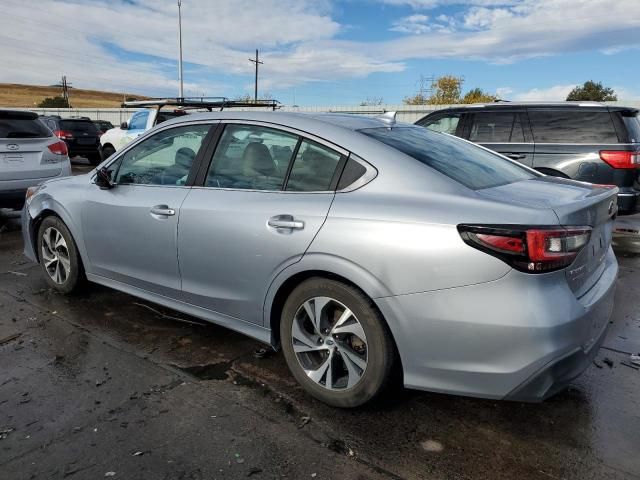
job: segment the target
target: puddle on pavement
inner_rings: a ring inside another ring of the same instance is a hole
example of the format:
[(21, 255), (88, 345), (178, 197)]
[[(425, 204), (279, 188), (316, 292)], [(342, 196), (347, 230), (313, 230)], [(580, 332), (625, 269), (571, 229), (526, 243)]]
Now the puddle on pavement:
[(232, 362), (219, 362), (217, 363), (185, 367), (175, 366), (180, 370), (201, 380), (227, 380), (229, 377), (229, 371)]

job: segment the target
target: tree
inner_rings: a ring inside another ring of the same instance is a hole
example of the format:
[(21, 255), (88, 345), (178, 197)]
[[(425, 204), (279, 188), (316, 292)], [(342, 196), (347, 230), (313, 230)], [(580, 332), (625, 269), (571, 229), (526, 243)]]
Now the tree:
[(409, 97), (404, 97), (403, 102), (404, 103), (408, 105), (424, 105), (429, 103), (429, 99), (423, 94), (422, 93), (418, 93), (414, 95)]
[(446, 75), (438, 78), (431, 84), (432, 94), (428, 101), (429, 104), (437, 105), (448, 104), (455, 104), (460, 102), (461, 91), (463, 80), (462, 78), (451, 75)]
[(586, 82), (581, 86), (576, 86), (568, 95), (566, 99), (568, 101), (617, 101), (617, 96), (614, 90), (608, 87), (604, 87), (601, 82), (595, 82), (591, 80)]
[(464, 96), (460, 102), (464, 104), (481, 103), (495, 102), (497, 99), (497, 97), (486, 92), (479, 88), (475, 88), (468, 91)]
[(64, 98), (60, 96), (54, 97), (47, 97), (41, 102), (36, 106), (43, 108), (71, 108), (67, 102)]

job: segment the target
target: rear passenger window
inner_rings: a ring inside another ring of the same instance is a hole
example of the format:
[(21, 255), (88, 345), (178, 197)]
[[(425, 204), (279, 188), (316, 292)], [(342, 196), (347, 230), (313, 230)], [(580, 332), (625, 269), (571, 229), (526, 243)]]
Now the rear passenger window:
[(367, 169), (361, 164), (352, 158), (350, 157), (347, 162), (340, 178), (339, 182), (337, 186), (337, 190), (341, 190), (346, 188), (351, 185), (359, 179), (366, 173)]
[(286, 187), (286, 191), (298, 191), (302, 192), (319, 191), (326, 191), (331, 189), (331, 183), (335, 173), (338, 164), (341, 158), (340, 154), (324, 146), (309, 140), (304, 140), (301, 144), (297, 155), (291, 170)]
[(216, 149), (209, 172), (206, 179), (205, 186), (210, 187), (274, 191), (281, 190), (292, 155), (299, 138), (297, 135), (270, 128), (258, 126), (229, 124), (225, 129)]
[(426, 119), (418, 124), (430, 130), (456, 135), (455, 134), (460, 120), (461, 114), (451, 114), (430, 119)]
[(524, 142), (524, 135), (522, 126), (520, 122), (520, 114), (512, 112), (486, 112), (473, 114), (471, 124), (469, 138), (470, 141), (480, 143), (486, 142), (501, 143), (519, 143)]
[(553, 110), (533, 110), (529, 109), (529, 117), (535, 143), (618, 143), (618, 138), (609, 111), (603, 111)]

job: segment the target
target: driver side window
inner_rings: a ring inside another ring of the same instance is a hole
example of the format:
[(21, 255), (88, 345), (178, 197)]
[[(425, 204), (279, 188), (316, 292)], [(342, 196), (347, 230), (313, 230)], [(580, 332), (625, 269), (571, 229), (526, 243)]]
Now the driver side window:
[(120, 165), (116, 174), (115, 183), (120, 184), (164, 185), (180, 186), (184, 185), (192, 165), (201, 146), (211, 126), (200, 124), (174, 128), (162, 131), (144, 140), (126, 152), (119, 160)]

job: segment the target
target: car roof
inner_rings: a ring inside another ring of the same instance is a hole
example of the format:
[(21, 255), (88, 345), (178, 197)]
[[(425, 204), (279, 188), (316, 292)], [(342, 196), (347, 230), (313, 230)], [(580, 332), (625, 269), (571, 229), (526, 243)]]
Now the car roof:
[(501, 102), (471, 104), (465, 105), (454, 106), (435, 111), (435, 112), (453, 110), (495, 109), (532, 108), (550, 108), (575, 109), (590, 108), (616, 110), (628, 110), (633, 111), (638, 110), (635, 108), (616, 105), (611, 105), (599, 102), (591, 101), (572, 101), (550, 102), (520, 101), (522, 102), (500, 101)]
[[(320, 130), (337, 128), (345, 130), (357, 131), (362, 129), (387, 127), (391, 125), (388, 120), (380, 117), (350, 114), (322, 113), (308, 113), (273, 111), (223, 111), (219, 112), (211, 112), (193, 113), (189, 115), (181, 116), (162, 123), (163, 125), (190, 122), (196, 120), (237, 120), (265, 122), (283, 126), (287, 126), (301, 130), (316, 133)], [(397, 122), (393, 126), (413, 127), (411, 123)]]
[(11, 116), (12, 118), (19, 119), (17, 118), (24, 119), (29, 119), (33, 120), (38, 118), (37, 114), (33, 112), (25, 110), (4, 109), (0, 109), (0, 117), (4, 116), (5, 117)]

